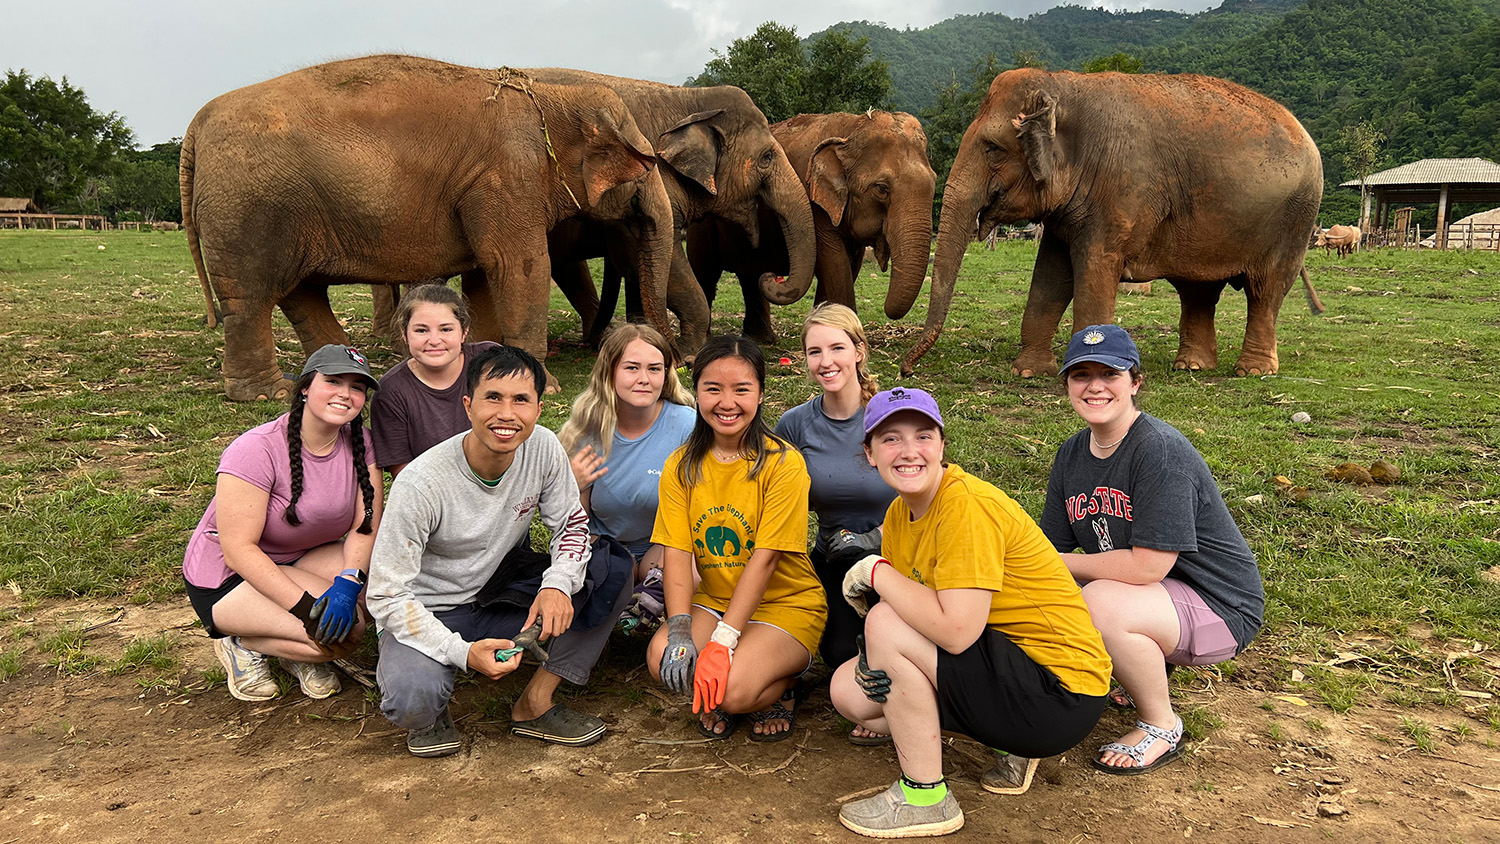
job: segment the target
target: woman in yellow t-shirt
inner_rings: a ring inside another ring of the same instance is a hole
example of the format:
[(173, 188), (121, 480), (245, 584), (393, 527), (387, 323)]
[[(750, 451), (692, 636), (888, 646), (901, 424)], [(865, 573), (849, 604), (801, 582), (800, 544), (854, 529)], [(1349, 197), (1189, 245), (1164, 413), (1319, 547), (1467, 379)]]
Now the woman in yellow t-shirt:
[[(664, 547), (667, 625), (659, 629), (649, 646), (647, 664), (654, 677), (676, 692), (692, 695), (701, 733), (712, 739), (728, 738), (741, 714), (750, 714), (754, 741), (780, 741), (789, 735), (795, 719), (797, 677), (808, 668), (826, 620), (825, 594), (807, 556), (808, 494), (810, 481), (799, 451), (773, 435), (762, 414), (766, 364), (759, 346), (745, 338), (732, 335), (713, 338), (697, 353), (692, 375), (699, 415), (686, 444), (671, 455), (663, 468), (652, 542)], [(694, 591), (694, 567), (702, 580)]]
[(910, 837), (945, 834), (963, 826), (963, 814), (942, 778), (941, 731), (960, 732), (999, 751), (998, 765), (981, 779), (986, 790), (1019, 794), (1029, 787), (1039, 757), (1055, 755), (1074, 746), (1091, 732), (1103, 710), (1112, 665), (1078, 588), (1059, 555), (1025, 511), (999, 489), (944, 461), (943, 421), (935, 400), (923, 390), (897, 388), (874, 396), (866, 409), (864, 445), (867, 458), (898, 495), (885, 516), (881, 556), (868, 555), (853, 563), (844, 580), (844, 597), (863, 612), (869, 592), (878, 592), (880, 602), (869, 608), (864, 630), (869, 649), (837, 669), (831, 685), (832, 699), (842, 715), (872, 731), (892, 735), (902, 770), (901, 778), (884, 793), (842, 806), (839, 820), (856, 833), (878, 837)]

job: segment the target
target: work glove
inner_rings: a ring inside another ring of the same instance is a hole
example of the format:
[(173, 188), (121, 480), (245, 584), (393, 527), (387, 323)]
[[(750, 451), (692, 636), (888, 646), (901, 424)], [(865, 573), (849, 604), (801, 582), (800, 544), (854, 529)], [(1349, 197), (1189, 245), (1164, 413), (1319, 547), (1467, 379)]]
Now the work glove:
[(831, 538), (829, 542), (828, 556), (832, 558), (838, 553), (851, 549), (856, 549), (861, 552), (860, 556), (867, 554), (880, 554), (883, 538), (881, 527), (877, 527), (864, 533), (855, 533), (845, 529), (838, 530)]
[(304, 592), (297, 602), (288, 612), (302, 622), (304, 629), (310, 640), (318, 643), (318, 623), (316, 617), (312, 614), (316, 601), (309, 593)]
[(315, 603), (310, 612), (310, 618), (318, 623), (312, 638), (320, 644), (326, 645), (342, 641), (355, 626), (357, 619), (357, 600), (363, 586), (356, 581), (341, 576), (335, 577), (332, 584)]
[(727, 687), (727, 680), (732, 662), (733, 652), (738, 643), (740, 632), (721, 620), (699, 658), (693, 684), (694, 693), (693, 712), (703, 713), (716, 709), (723, 701)]
[(876, 703), (886, 703), (892, 681), (884, 670), (871, 669), (868, 664), (863, 634), (856, 637), (858, 656), (855, 671), (855, 679), (862, 689), (867, 698)]
[(861, 558), (848, 569), (843, 581), (842, 593), (845, 599), (862, 619), (869, 611), (869, 593), (874, 591), (873, 580), (875, 567), (883, 563), (889, 565), (889, 560), (874, 554), (870, 554)]
[(685, 695), (692, 693), (698, 651), (693, 641), (691, 614), (684, 613), (671, 616), (668, 620), (668, 637), (667, 646), (662, 655), (660, 666), (660, 673), (663, 683), (669, 690)]

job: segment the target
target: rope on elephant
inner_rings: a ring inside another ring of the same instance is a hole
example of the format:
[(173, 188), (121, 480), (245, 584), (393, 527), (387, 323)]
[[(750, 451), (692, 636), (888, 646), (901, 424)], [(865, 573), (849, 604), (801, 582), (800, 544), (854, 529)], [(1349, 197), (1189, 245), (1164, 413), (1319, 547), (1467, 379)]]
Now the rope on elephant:
[[(562, 169), (550, 137), (543, 109), (535, 94), (533, 87), (534, 80), (523, 71), (507, 66), (502, 66), (497, 69), (498, 78), (493, 92), (485, 101), (497, 101), (503, 88), (509, 87), (517, 90), (528, 96), (538, 111), (540, 125), (548, 156), (557, 168), (561, 177)], [(577, 209), (581, 210), (581, 204), (567, 183), (565, 178), (560, 178), (564, 188)]]

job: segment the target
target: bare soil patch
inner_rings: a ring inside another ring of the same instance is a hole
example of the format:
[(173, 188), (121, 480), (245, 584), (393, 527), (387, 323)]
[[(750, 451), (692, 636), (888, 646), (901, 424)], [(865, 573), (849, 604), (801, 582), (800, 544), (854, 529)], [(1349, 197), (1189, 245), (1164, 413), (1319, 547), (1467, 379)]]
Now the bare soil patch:
[[(453, 709), (466, 741), (461, 754), (442, 760), (417, 760), (404, 751), (404, 734), (380, 717), (373, 696), (347, 677), (344, 692), (324, 701), (308, 701), (295, 691), (265, 705), (236, 702), (219, 683), (208, 688), (201, 673), (217, 664), (185, 601), (135, 607), (75, 601), (21, 609), (9, 593), (0, 593), (0, 609), (18, 613), (11, 626), (42, 630), (104, 623), (89, 634), (88, 652), (116, 659), (130, 639), (167, 632), (184, 662), (173, 689), (143, 688), (136, 675), (58, 676), (27, 638), (5, 642), (6, 649), (25, 648), (23, 672), (0, 686), (0, 842), (356, 841), (360, 840), (588, 842), (858, 840), (835, 819), (839, 797), (888, 784), (898, 773), (893, 749), (851, 747), (822, 689), (806, 704), (790, 741), (752, 744), (742, 732), (724, 743), (699, 743), (684, 702), (645, 687), (640, 640), (617, 639), (591, 686), (571, 703), (607, 719), (611, 731), (600, 744), (579, 750), (545, 745), (509, 736), (505, 684), (461, 684)], [(1500, 826), (1500, 755), (1489, 727), (1448, 710), (1397, 708), (1375, 696), (1340, 716), (1305, 694), (1283, 694), (1285, 669), (1252, 647), (1225, 681), (1186, 684), (1182, 708), (1202, 707), (1225, 725), (1191, 743), (1192, 754), (1151, 776), (1110, 778), (1087, 767), (1087, 752), (1125, 731), (1130, 716), (1112, 711), (1080, 748), (1044, 762), (1029, 794), (1002, 798), (978, 788), (986, 750), (961, 739), (944, 756), (968, 824), (953, 840), (1056, 841), (1220, 840), (1241, 842), (1384, 841), (1461, 842), (1495, 840)], [(1405, 741), (1403, 722), (1433, 723), (1434, 752), (1425, 754)]]

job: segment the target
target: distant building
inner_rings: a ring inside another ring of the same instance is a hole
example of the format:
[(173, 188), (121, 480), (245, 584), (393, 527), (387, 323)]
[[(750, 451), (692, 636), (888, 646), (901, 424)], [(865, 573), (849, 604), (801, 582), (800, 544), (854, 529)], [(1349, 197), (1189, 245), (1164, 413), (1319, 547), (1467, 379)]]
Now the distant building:
[[(1500, 165), (1483, 158), (1463, 158), (1459, 159), (1425, 159), (1372, 174), (1364, 181), (1369, 190), (1361, 219), (1373, 219), (1373, 229), (1382, 230), (1388, 227), (1387, 217), (1397, 205), (1438, 204), (1435, 248), (1446, 248), (1449, 227), (1447, 218), (1450, 205), (1455, 202), (1500, 203)], [(1360, 182), (1356, 179), (1342, 183), (1340, 187), (1359, 190)], [(1372, 202), (1377, 212), (1372, 216), (1369, 211)]]

